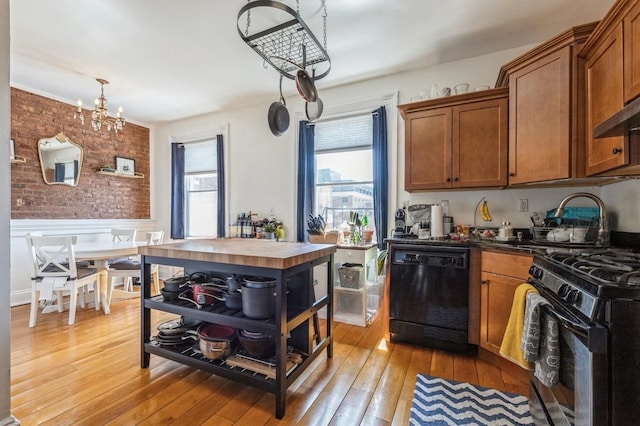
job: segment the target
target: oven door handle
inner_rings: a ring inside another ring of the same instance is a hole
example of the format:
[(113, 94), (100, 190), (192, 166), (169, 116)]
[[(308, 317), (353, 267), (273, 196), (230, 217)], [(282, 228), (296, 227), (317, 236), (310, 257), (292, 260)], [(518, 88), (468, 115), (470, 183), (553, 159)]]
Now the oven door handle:
[(603, 354), (607, 353), (607, 337), (608, 329), (597, 324), (588, 324), (577, 322), (564, 315), (554, 305), (543, 305), (542, 308), (546, 313), (556, 318), (560, 325), (579, 337), (587, 347), (590, 352)]

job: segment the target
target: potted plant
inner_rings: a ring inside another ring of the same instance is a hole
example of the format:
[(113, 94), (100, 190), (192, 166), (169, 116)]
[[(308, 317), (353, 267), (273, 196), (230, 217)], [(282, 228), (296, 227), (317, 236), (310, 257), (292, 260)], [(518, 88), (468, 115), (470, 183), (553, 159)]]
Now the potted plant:
[(106, 163), (101, 166), (97, 168), (97, 171), (108, 172), (112, 173), (116, 171), (115, 170), (110, 164), (106, 164)]
[(350, 228), (350, 239), (352, 244), (357, 245), (359, 244), (361, 240), (362, 222), (359, 213), (350, 211), (349, 220), (347, 223)]
[(278, 228), (275, 222), (269, 222), (265, 224), (264, 224), (262, 228), (262, 237), (265, 239), (275, 239), (275, 232), (276, 232)]

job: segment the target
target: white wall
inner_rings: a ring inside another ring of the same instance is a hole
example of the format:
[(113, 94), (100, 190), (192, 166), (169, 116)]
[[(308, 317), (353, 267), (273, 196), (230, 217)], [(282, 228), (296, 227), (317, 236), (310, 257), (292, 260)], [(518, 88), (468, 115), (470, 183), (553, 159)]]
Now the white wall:
[[(170, 225), (170, 141), (179, 135), (188, 139), (188, 135), (215, 134), (216, 129), (225, 128), (229, 131), (225, 139), (227, 152), (228, 213), (232, 219), (238, 213), (253, 210), (264, 216), (273, 208), (276, 216), (283, 220), (288, 230), (288, 238), (295, 238), (295, 214), (297, 119), (304, 117), (304, 102), (295, 94), (286, 98), (292, 122), (288, 131), (281, 137), (275, 137), (270, 133), (267, 122), (269, 102), (242, 109), (204, 115), (159, 126), (155, 129), (153, 141), (154, 146), (153, 165), (166, 173), (156, 173), (154, 183), (160, 190), (154, 204), (158, 225), (167, 230)], [(510, 220), (515, 227), (529, 227), (532, 211), (543, 213), (557, 206), (566, 195), (579, 191), (586, 191), (610, 200), (609, 210), (617, 215), (619, 207), (617, 192), (624, 189), (623, 199), (639, 199), (633, 183), (621, 183), (605, 187), (596, 187), (423, 192), (410, 194), (404, 191), (404, 128), (401, 116), (394, 110), (388, 127), (395, 129), (390, 145), (398, 150), (390, 154), (390, 177), (394, 184), (390, 192), (391, 210), (406, 203), (436, 203), (443, 199), (450, 200), (452, 214), (456, 223), (473, 224), (475, 204), (486, 195), (494, 220), (489, 226), (499, 226), (502, 217)], [(500, 66), (534, 46), (526, 46), (470, 59), (383, 77), (345, 86), (324, 88), (320, 79), (318, 89), (326, 110), (336, 110), (398, 92), (398, 104), (406, 103), (423, 91), (429, 93), (432, 84), (436, 83), (440, 88), (466, 82), (473, 88), (485, 84), (494, 85)], [(627, 207), (616, 223), (620, 230), (640, 230), (633, 213), (637, 208)], [(529, 213), (517, 213), (517, 200), (525, 197), (529, 204)], [(596, 206), (588, 199), (575, 199), (570, 206)]]

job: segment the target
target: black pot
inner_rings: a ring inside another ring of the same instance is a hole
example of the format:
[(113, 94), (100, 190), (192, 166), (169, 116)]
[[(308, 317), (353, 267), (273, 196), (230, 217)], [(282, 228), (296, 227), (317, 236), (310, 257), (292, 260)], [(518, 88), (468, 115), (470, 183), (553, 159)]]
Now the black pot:
[(169, 292), (178, 293), (182, 291), (182, 288), (189, 279), (186, 277), (175, 277), (164, 280), (164, 289)]
[(243, 279), (242, 288), (242, 308), (244, 315), (252, 319), (269, 319), (275, 317), (276, 291), (275, 293), (276, 281), (270, 278), (252, 277)]
[(236, 310), (242, 309), (243, 305), (242, 304), (242, 292), (237, 291), (224, 292), (224, 299), (226, 307), (230, 309), (238, 309)]
[(250, 332), (242, 329), (238, 334), (238, 339), (243, 349), (250, 355), (257, 358), (267, 358), (273, 356), (275, 353), (275, 340), (274, 336), (258, 333)]

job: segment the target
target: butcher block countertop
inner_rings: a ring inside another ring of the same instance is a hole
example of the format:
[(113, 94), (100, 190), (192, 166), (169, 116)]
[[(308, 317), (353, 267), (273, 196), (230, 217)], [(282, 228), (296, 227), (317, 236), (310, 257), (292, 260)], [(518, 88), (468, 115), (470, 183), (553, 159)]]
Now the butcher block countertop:
[(278, 269), (285, 269), (332, 254), (336, 252), (336, 246), (332, 244), (319, 244), (284, 242), (277, 242), (272, 240), (252, 239), (204, 239), (149, 246), (139, 247), (139, 253), (142, 255), (210, 262)]

